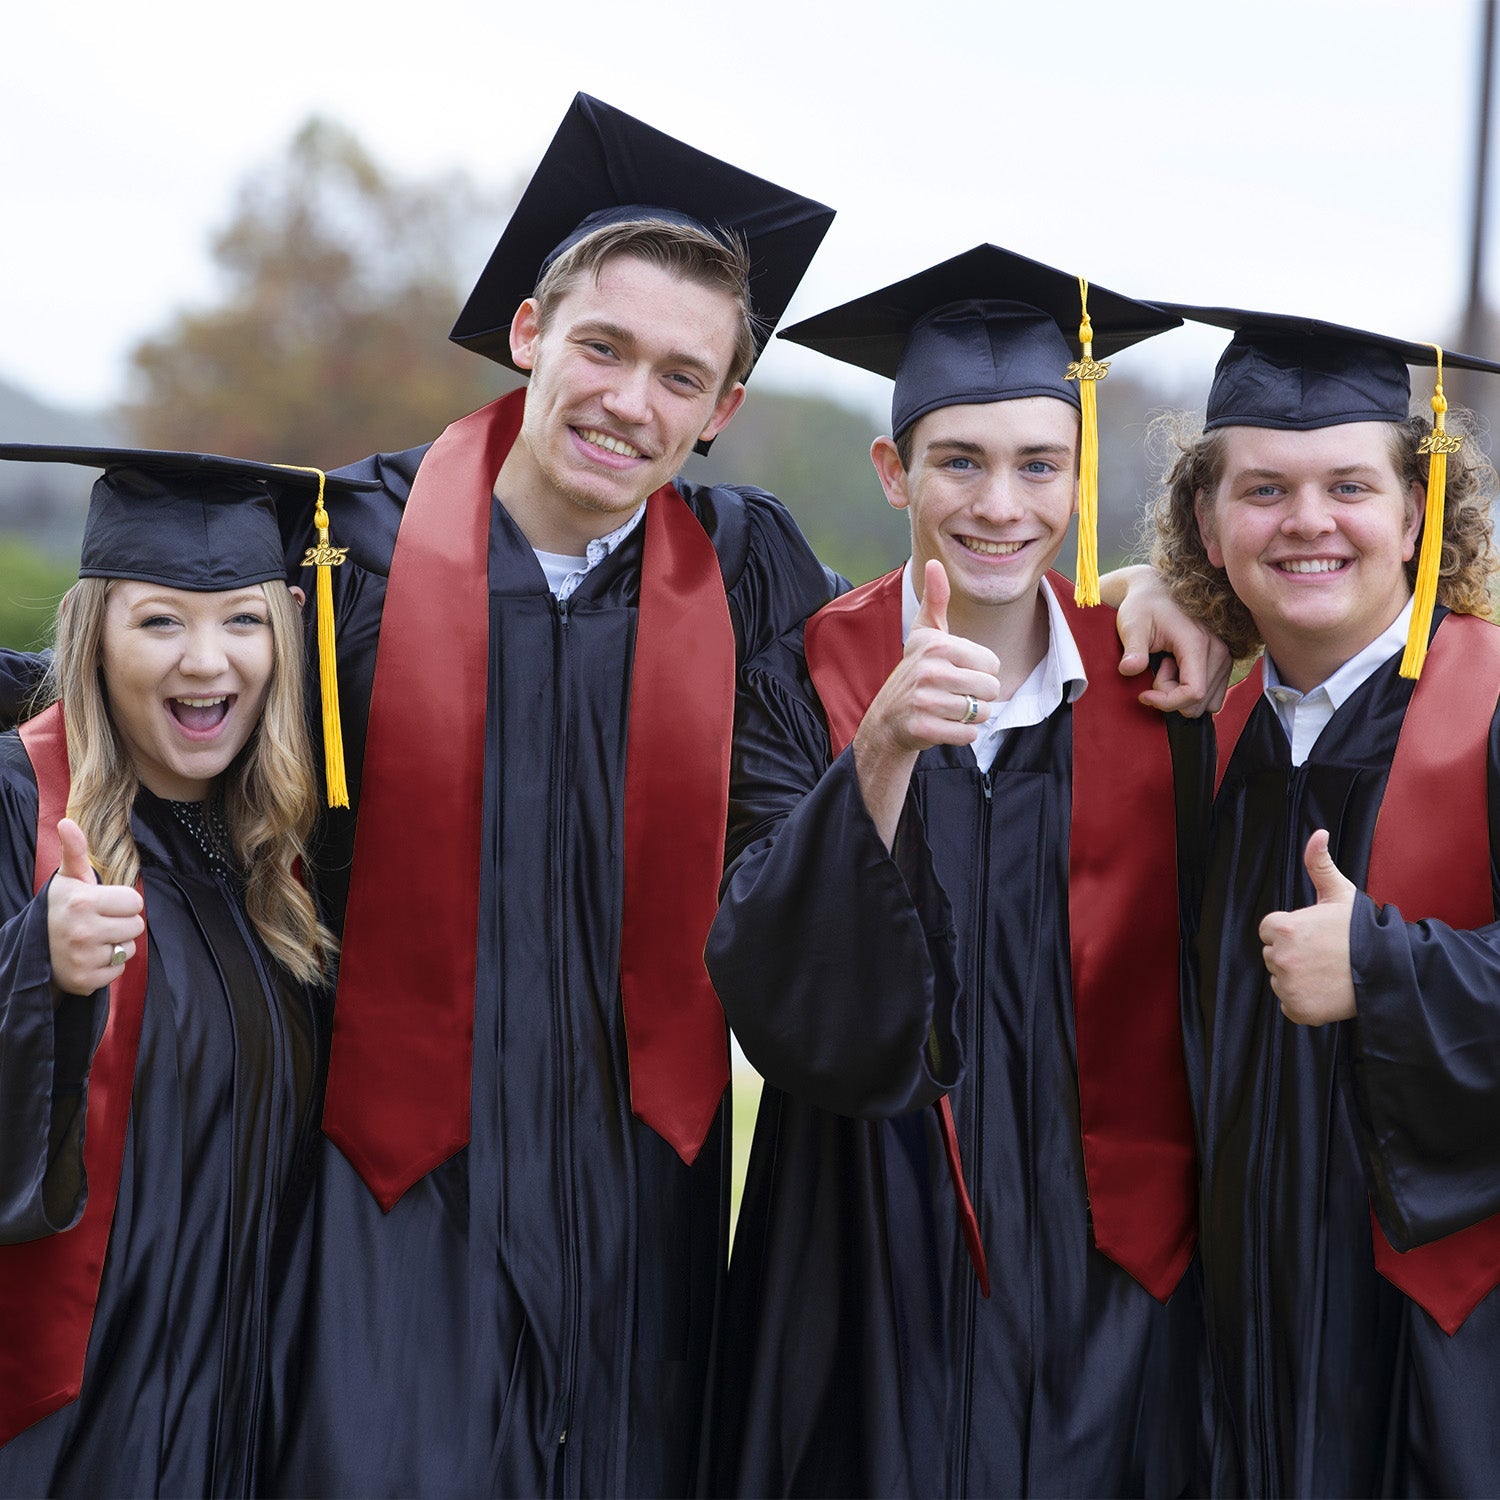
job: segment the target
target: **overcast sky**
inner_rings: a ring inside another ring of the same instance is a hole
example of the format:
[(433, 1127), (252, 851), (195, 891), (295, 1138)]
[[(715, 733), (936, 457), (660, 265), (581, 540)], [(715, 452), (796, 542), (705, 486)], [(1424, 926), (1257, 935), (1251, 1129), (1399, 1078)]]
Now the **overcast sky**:
[[(0, 22), (7, 65), (0, 100), (0, 376), (60, 405), (97, 406), (120, 396), (128, 348), (180, 306), (213, 299), (217, 285), (207, 246), (246, 171), (277, 157), (301, 121), (316, 111), (351, 126), (381, 163), (409, 175), (464, 168), (483, 186), (506, 188), (537, 161), (575, 90), (583, 89), (707, 150), (835, 206), (840, 214), (790, 312), (802, 317), (989, 239), (1127, 293), (1312, 314), (1415, 339), (1450, 338), (1465, 291), (1479, 0), (1071, 0), (870, 0), (844, 5), (806, 0), (563, 0), (525, 7), (499, 0), (281, 1), (223, 7), (198, 0), (12, 0)], [(1172, 378), (1205, 382), (1223, 335), (1195, 329), (1169, 334), (1133, 354)], [(810, 389), (835, 369), (816, 355), (774, 343), (755, 380)], [(882, 381), (838, 377), (839, 391), (883, 399)]]

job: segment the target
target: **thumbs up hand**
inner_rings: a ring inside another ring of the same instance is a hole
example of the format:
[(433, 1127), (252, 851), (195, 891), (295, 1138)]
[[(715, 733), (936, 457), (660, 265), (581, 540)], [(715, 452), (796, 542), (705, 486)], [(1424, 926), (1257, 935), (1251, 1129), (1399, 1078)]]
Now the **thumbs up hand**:
[(931, 629), (947, 634), (947, 608), (951, 593), (951, 587), (943, 563), (931, 559), (924, 567), (924, 586), (918, 612), (913, 622), (913, 629)]
[(1316, 904), (1293, 912), (1276, 912), (1265, 916), (1260, 927), (1264, 961), (1284, 1015), (1294, 1023), (1313, 1026), (1355, 1017), (1357, 1010), (1350, 957), (1349, 936), (1356, 887), (1341, 873), (1328, 852), (1329, 833), (1320, 829), (1310, 837), (1303, 859), (1316, 893)]
[(48, 888), (48, 932), (54, 992), (86, 996), (112, 983), (135, 952), (136, 941), (145, 931), (142, 896), (131, 887), (99, 884), (90, 863), (87, 839), (78, 824), (67, 817), (58, 822), (62, 861)]
[(868, 711), (858, 733), (870, 749), (878, 745), (889, 753), (913, 755), (935, 744), (973, 744), (999, 695), (999, 661), (991, 650), (948, 632), (947, 619), (950, 585), (941, 561), (929, 560), (925, 567), (921, 602), (902, 657)]
[(854, 762), (863, 800), (887, 849), (893, 848), (896, 830), (917, 756), (932, 744), (973, 744), (1000, 693), (998, 657), (988, 649), (947, 630), (950, 584), (941, 561), (929, 560), (925, 565), (921, 602), (900, 661), (866, 712), (853, 741)]

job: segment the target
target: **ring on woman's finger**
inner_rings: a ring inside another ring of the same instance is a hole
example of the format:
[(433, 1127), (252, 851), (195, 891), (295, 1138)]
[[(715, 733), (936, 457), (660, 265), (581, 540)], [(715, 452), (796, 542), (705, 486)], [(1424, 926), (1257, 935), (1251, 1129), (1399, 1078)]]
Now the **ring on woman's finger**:
[(971, 725), (978, 719), (980, 706), (979, 701), (973, 695), (964, 694), (966, 706), (964, 714), (959, 722), (964, 725)]
[(125, 964), (127, 957), (127, 952), (123, 945), (116, 943), (111, 947), (110, 967), (119, 967)]

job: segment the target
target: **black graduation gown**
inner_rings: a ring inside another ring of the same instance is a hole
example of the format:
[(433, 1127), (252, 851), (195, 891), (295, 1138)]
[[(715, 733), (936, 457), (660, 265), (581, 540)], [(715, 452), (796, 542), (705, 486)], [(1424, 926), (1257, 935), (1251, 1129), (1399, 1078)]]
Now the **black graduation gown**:
[[(471, 1144), (411, 1188), (386, 1216), (336, 1148), (324, 1147), (319, 1183), (316, 1282), (281, 1489), (293, 1494), (500, 1495), (675, 1495), (692, 1488), (709, 1347), (722, 1285), (727, 1234), (727, 1134), (723, 1110), (693, 1168), (631, 1114), (619, 982), (626, 721), (642, 551), (640, 527), (559, 607), (523, 534), (497, 504), (491, 525), (489, 669)], [(740, 659), (827, 600), (830, 582), (778, 502), (758, 492), (679, 486), (720, 552)], [(340, 680), (352, 799), (357, 793), (379, 621), (395, 529), (423, 450), (371, 459), (354, 471), (383, 481), (381, 493), (334, 499), (332, 538), (353, 551), (338, 573)], [(353, 816), (331, 814), (318, 863), (337, 904), (345, 896)], [(421, 817), (421, 786), (412, 786), (412, 816)]]
[[(287, 1288), (287, 1249), (307, 1200), (310, 1143), (316, 1138), (327, 1024), (312, 995), (278, 968), (253, 934), (238, 897), (166, 804), (142, 789), (131, 821), (141, 858), (149, 927), (148, 980), (119, 1191), (79, 1398), (0, 1446), (0, 1495), (188, 1496), (252, 1494), (262, 1486), (267, 1392), (280, 1385), (286, 1349), (272, 1334), (275, 1300)], [(82, 1131), (87, 1118), (87, 1066), (105, 1021), (106, 992), (51, 1003), (45, 891), (31, 896), (38, 793), (17, 736), (0, 737), (0, 810), (7, 834), (0, 861), (0, 1215), (0, 1239), (14, 1243), (69, 1227), (83, 1208)]]
[[(1079, 1123), (1067, 918), (1072, 716), (1066, 704), (1038, 726), (1010, 731), (990, 772), (982, 774), (968, 748), (931, 748), (919, 758), (891, 856), (865, 810), (849, 749), (830, 764), (828, 729), (807, 679), (799, 631), (746, 673), (732, 786), (731, 868), (709, 945), (710, 971), (745, 1052), (766, 1079), (735, 1243), (715, 1411), (714, 1490), (749, 1495), (1177, 1495), (1190, 1478), (1199, 1436), (1201, 1317), (1194, 1269), (1164, 1307), (1091, 1244)], [(948, 1089), (994, 1291), (983, 1301), (964, 1246), (932, 1101)], [(1201, 742), (1202, 732), (1179, 720), (1173, 734)]]
[[(1360, 888), (1365, 882), (1376, 817), (1413, 684), (1398, 677), (1399, 652), (1338, 709), (1302, 767), (1291, 766), (1289, 743), (1271, 704), (1259, 702), (1244, 729), (1215, 804), (1191, 1022), (1200, 1028), (1204, 1076), (1194, 1080), (1203, 1158), (1202, 1253), (1217, 1404), (1213, 1466), (1214, 1493), (1264, 1495), (1495, 1494), (1500, 1485), (1500, 1297), (1492, 1291), (1453, 1337), (1374, 1270), (1370, 1198), (1398, 1250), (1424, 1243), (1500, 1210), (1500, 927), (1458, 933), (1435, 921), (1407, 925), (1396, 911), (1358, 894), (1350, 932), (1359, 1018), (1314, 1029), (1284, 1019), (1265, 970), (1257, 927), (1266, 913), (1313, 904), (1302, 855), (1311, 832), (1327, 827), (1335, 863)], [(1492, 851), (1500, 807), (1500, 725), (1490, 737), (1489, 808)], [(1478, 815), (1466, 809), (1434, 809), (1434, 817)]]

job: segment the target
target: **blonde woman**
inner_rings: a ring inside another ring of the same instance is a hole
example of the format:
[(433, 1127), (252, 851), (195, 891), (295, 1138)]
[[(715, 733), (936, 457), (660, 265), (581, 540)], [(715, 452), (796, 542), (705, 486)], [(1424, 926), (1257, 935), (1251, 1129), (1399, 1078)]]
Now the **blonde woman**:
[(0, 448), (0, 455), (97, 464), (78, 582), (59, 607), (50, 706), (0, 742), (0, 1236), (0, 1494), (236, 1495), (254, 1492), (280, 1379), (272, 1311), (293, 1284), (287, 1249), (305, 1197), (306, 1157), (318, 1128), (329, 1009), (325, 981), (335, 948), (300, 877), (303, 846), (317, 807), (302, 695), (300, 593), (286, 587), (275, 495), (317, 484), (316, 476), (190, 455)]

